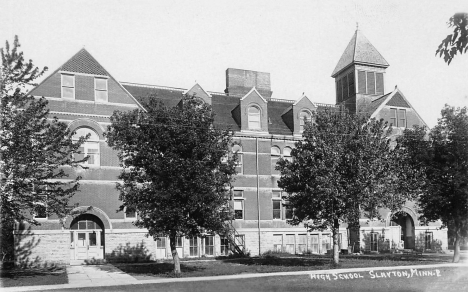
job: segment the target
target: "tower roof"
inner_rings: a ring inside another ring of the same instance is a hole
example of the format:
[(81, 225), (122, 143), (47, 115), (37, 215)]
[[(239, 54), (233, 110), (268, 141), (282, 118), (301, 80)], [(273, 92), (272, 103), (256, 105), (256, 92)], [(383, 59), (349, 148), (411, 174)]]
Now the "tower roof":
[(341, 57), (332, 74), (332, 77), (334, 77), (343, 70), (353, 64), (357, 64), (372, 65), (377, 67), (381, 67), (385, 68), (389, 66), (387, 62), (384, 58), (377, 50), (368, 40), (363, 34), (360, 30), (356, 30), (356, 31), (345, 50)]

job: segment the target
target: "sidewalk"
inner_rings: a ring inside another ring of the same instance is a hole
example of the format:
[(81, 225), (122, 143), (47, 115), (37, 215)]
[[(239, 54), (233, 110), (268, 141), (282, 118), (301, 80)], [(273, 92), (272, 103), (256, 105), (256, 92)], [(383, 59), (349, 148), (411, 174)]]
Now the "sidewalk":
[(138, 280), (110, 264), (95, 266), (71, 266), (67, 267), (67, 271), (69, 279), (69, 284), (54, 285), (34, 286), (16, 287), (2, 288), (2, 292), (37, 291), (56, 290), (60, 289), (79, 288), (93, 287), (114, 286), (129, 285), (152, 284), (175, 282), (184, 282), (207, 281), (224, 280), (250, 278), (300, 275), (343, 273), (361, 272), (373, 270), (377, 271), (381, 270), (422, 269), (430, 269), (448, 267), (468, 267), (468, 263), (445, 263), (447, 264), (425, 265), (401, 266), (364, 268), (342, 269), (318, 270), (268, 273), (239, 274), (235, 275), (197, 277), (175, 278), (165, 278), (146, 280)]

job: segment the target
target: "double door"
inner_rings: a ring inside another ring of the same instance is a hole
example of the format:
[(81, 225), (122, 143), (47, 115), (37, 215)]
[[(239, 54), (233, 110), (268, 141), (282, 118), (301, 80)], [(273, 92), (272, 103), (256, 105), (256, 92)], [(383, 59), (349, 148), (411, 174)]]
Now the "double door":
[(74, 244), (74, 258), (78, 260), (91, 259), (103, 259), (103, 248), (101, 242), (101, 231), (83, 231), (74, 231), (72, 235), (72, 246)]

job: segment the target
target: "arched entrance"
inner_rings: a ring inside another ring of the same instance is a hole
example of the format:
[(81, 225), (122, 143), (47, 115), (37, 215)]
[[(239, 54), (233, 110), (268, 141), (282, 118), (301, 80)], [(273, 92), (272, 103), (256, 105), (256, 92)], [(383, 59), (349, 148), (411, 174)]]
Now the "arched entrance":
[(105, 234), (104, 224), (97, 216), (90, 214), (82, 214), (73, 219), (70, 226), (70, 255), (72, 260), (102, 259), (104, 258)]
[(415, 227), (413, 218), (407, 212), (401, 211), (396, 213), (391, 216), (391, 221), (390, 226), (400, 226), (400, 241), (403, 242), (403, 248), (408, 249), (415, 249)]

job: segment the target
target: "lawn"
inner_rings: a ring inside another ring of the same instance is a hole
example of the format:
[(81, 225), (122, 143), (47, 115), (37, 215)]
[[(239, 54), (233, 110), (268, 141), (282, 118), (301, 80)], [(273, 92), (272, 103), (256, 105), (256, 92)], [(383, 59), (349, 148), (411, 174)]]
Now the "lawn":
[[(396, 292), (410, 291), (415, 292), (468, 291), (468, 268), (439, 268), (437, 276), (392, 277), (382, 278), (373, 278), (363, 272), (363, 278), (343, 280), (321, 280), (313, 279), (308, 275), (295, 275), (267, 277), (208, 281), (198, 281), (132, 285), (78, 289), (65, 289), (60, 291), (112, 292), (125, 291), (135, 292), (144, 291), (188, 291), (192, 292), (201, 291), (231, 291), (235, 292), (244, 291), (266, 292), (275, 291), (340, 292), (364, 291), (373, 292), (380, 291), (385, 292), (389, 291)], [(425, 269), (419, 269), (421, 272)]]
[(68, 284), (68, 279), (66, 269), (62, 267), (49, 267), (47, 268), (35, 268), (21, 269), (17, 268), (2, 270), (0, 276), (0, 287), (30, 286), (43, 285)]
[[(229, 275), (247, 273), (261, 273), (282, 272), (312, 270), (321, 270), (335, 268), (348, 268), (379, 267), (434, 264), (446, 263), (451, 262), (451, 257), (406, 255), (382, 255), (342, 256), (338, 267), (333, 265), (329, 256), (299, 256), (295, 257), (273, 256), (258, 257), (231, 259), (225, 259), (193, 261), (182, 261), (181, 265), (182, 277), (191, 277)], [(146, 279), (166, 277), (173, 277), (173, 265), (171, 261), (157, 263), (137, 263), (133, 264), (129, 263), (122, 264), (114, 263), (116, 267), (138, 279)]]

